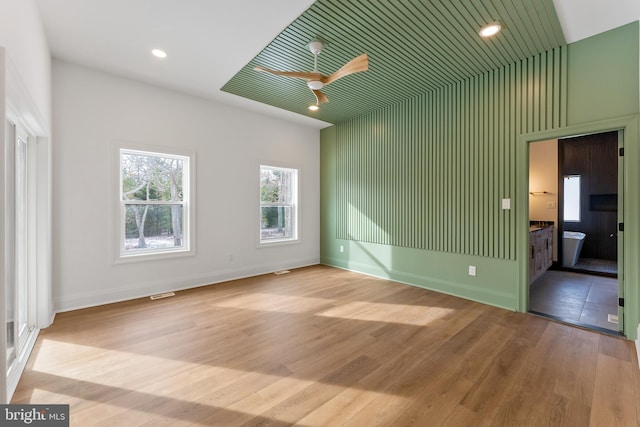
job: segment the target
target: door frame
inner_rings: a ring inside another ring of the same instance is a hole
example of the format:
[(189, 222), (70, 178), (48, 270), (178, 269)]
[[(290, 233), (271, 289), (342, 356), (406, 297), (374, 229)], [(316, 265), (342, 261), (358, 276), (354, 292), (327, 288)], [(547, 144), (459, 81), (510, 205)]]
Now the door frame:
[[(617, 233), (617, 244), (618, 292), (618, 297), (624, 300), (625, 296), (625, 282), (624, 278), (625, 254), (624, 247), (625, 233), (618, 228)], [(624, 152), (625, 138), (624, 130), (619, 130), (617, 143), (618, 155), (617, 159), (618, 163), (617, 167), (618, 173), (618, 194), (625, 194), (625, 182), (624, 178), (625, 166), (625, 159), (621, 152)], [(624, 213), (625, 197), (618, 197), (617, 216), (618, 227), (624, 223), (625, 217)], [(624, 335), (624, 327), (625, 311), (624, 307), (619, 305), (618, 308), (618, 328), (620, 333)]]
[[(575, 125), (539, 132), (520, 135), (516, 147), (516, 165), (518, 172), (516, 178), (516, 234), (517, 238), (516, 257), (519, 266), (518, 311), (527, 312), (529, 305), (529, 265), (528, 261), (529, 207), (529, 143), (539, 141), (612, 131), (622, 131), (624, 138), (625, 156), (620, 160), (622, 164), (640, 162), (639, 114), (600, 121)], [(623, 212), (619, 212), (625, 219), (625, 233), (619, 257), (629, 259), (640, 259), (640, 199), (637, 195), (629, 197), (629, 188), (640, 188), (640, 173), (635, 168), (623, 167), (623, 171), (619, 175), (619, 185), (623, 190), (619, 197), (619, 203), (623, 208)], [(639, 322), (639, 288), (631, 284), (639, 283), (640, 271), (637, 263), (619, 262), (619, 294), (622, 293), (628, 302), (625, 306), (625, 314), (620, 326), (621, 333), (631, 339), (637, 339), (637, 326)]]
[[(16, 364), (8, 366), (6, 357), (0, 358), (0, 371), (4, 372), (0, 377), (0, 403), (4, 404), (9, 402), (35, 342), (39, 329), (50, 325), (53, 321), (54, 311), (51, 282), (52, 278), (52, 196), (51, 192), (52, 170), (50, 124), (40, 112), (22, 81), (20, 75), (7, 55), (4, 48), (0, 46), (0, 163), (3, 167), (0, 172), (0, 239), (3, 243), (0, 248), (0, 271), (5, 272), (12, 259), (7, 256), (13, 249), (8, 242), (8, 231), (16, 225), (10, 213), (14, 208), (11, 191), (6, 188), (12, 184), (8, 170), (14, 159), (9, 155), (15, 141), (8, 141), (7, 128), (8, 120), (24, 128), (29, 137), (27, 141), (28, 165), (32, 173), (28, 183), (31, 192), (29, 196), (30, 209), (33, 214), (28, 225), (31, 230), (29, 237), (29, 274), (32, 298), (30, 307), (32, 316), (28, 321), (34, 328), (30, 330), (25, 344)], [(6, 353), (7, 341), (6, 326), (0, 329), (0, 348)], [(0, 273), (0, 293), (4, 293), (9, 285), (7, 275)], [(0, 303), (0, 318), (7, 318), (6, 301)]]

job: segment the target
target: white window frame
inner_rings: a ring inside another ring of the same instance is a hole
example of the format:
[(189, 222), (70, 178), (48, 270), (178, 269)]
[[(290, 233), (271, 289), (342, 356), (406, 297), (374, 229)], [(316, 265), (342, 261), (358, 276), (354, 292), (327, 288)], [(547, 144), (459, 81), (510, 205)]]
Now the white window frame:
[[(146, 261), (195, 255), (195, 174), (196, 156), (194, 152), (174, 148), (124, 142), (117, 142), (114, 146), (114, 156), (113, 167), (115, 171), (113, 196), (112, 201), (115, 197), (113, 220), (115, 226), (112, 234), (115, 255), (114, 264), (141, 261)], [(168, 158), (177, 158), (183, 160), (183, 198), (182, 202), (170, 201), (133, 201), (124, 201), (122, 195), (122, 170), (121, 157), (122, 153), (158, 156)], [(183, 243), (182, 247), (159, 248), (131, 251), (125, 251), (126, 218), (125, 209), (128, 204), (170, 205), (180, 204), (183, 208)]]
[[(262, 162), (259, 164), (258, 185), (258, 197), (259, 201), (258, 212), (258, 231), (257, 235), (258, 247), (266, 247), (287, 244), (299, 243), (300, 239), (300, 226), (299, 205), (300, 195), (299, 193), (301, 172), (299, 168), (290, 166), (276, 165), (272, 162)], [(292, 200), (291, 204), (267, 204), (263, 203), (260, 196), (261, 190), (260, 176), (263, 168), (292, 172), (294, 176), (294, 182), (291, 189), (292, 195)], [(292, 210), (292, 236), (284, 238), (262, 239), (262, 208), (267, 206), (291, 206)]]
[[(565, 175), (563, 178), (563, 203), (564, 207), (563, 214), (563, 222), (581, 222), (581, 175)], [(577, 217), (570, 217), (567, 214), (567, 209), (569, 205), (568, 200), (566, 188), (567, 188), (567, 181), (573, 180), (571, 179), (577, 180), (578, 188), (577, 197), (573, 197), (573, 200), (570, 200), (571, 204), (573, 205), (577, 204)]]

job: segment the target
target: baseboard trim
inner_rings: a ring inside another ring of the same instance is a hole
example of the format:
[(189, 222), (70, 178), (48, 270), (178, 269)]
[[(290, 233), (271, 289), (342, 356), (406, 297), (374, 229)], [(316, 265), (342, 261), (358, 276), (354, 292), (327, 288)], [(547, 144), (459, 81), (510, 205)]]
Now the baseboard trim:
[(350, 262), (346, 265), (338, 260), (325, 258), (321, 262), (326, 265), (333, 267), (338, 268), (392, 281), (406, 285), (412, 286), (454, 296), (460, 298), (505, 309), (511, 311), (516, 311), (516, 302), (511, 295), (483, 289), (435, 277), (421, 276), (396, 270), (379, 270), (369, 265), (355, 262)]
[(218, 271), (209, 272), (201, 275), (175, 277), (165, 280), (161, 280), (139, 283), (134, 286), (129, 285), (125, 287), (113, 288), (100, 292), (90, 292), (54, 299), (54, 311), (58, 313), (141, 298), (160, 293), (184, 290), (194, 288), (271, 273), (279, 270), (299, 268), (319, 264), (319, 258), (310, 258), (290, 262), (286, 265), (278, 264), (268, 264), (256, 266), (249, 268)]

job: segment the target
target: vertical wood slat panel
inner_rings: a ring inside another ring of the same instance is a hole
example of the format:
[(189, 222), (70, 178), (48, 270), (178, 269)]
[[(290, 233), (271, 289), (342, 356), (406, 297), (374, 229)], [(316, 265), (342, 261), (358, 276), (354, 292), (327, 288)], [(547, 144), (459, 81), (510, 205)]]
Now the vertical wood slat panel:
[(515, 220), (512, 211), (501, 210), (501, 198), (515, 198), (515, 145), (520, 134), (545, 130), (564, 125), (566, 120), (566, 48), (561, 47), (457, 83), (452, 84), (337, 125), (337, 238), (397, 246), (515, 260)]
[(479, 96), (479, 75), (468, 80), (467, 90), (462, 101), (466, 103), (464, 107), (468, 112), (469, 119), (468, 123), (469, 151), (465, 154), (469, 168), (469, 173), (468, 184), (466, 190), (469, 203), (465, 217), (468, 222), (469, 230), (469, 249), (468, 254), (478, 253), (479, 249), (479, 231), (478, 224), (474, 217), (474, 212), (478, 205), (478, 187), (479, 183), (477, 178), (478, 174), (479, 141), (477, 133), (480, 119)]

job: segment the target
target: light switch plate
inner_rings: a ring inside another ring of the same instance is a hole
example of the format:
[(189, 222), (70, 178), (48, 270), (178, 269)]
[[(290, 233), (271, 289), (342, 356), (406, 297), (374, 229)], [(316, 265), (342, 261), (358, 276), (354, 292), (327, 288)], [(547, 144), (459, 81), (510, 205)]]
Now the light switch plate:
[(503, 199), (502, 200), (502, 209), (510, 209), (511, 207), (511, 202), (510, 198), (505, 198)]

